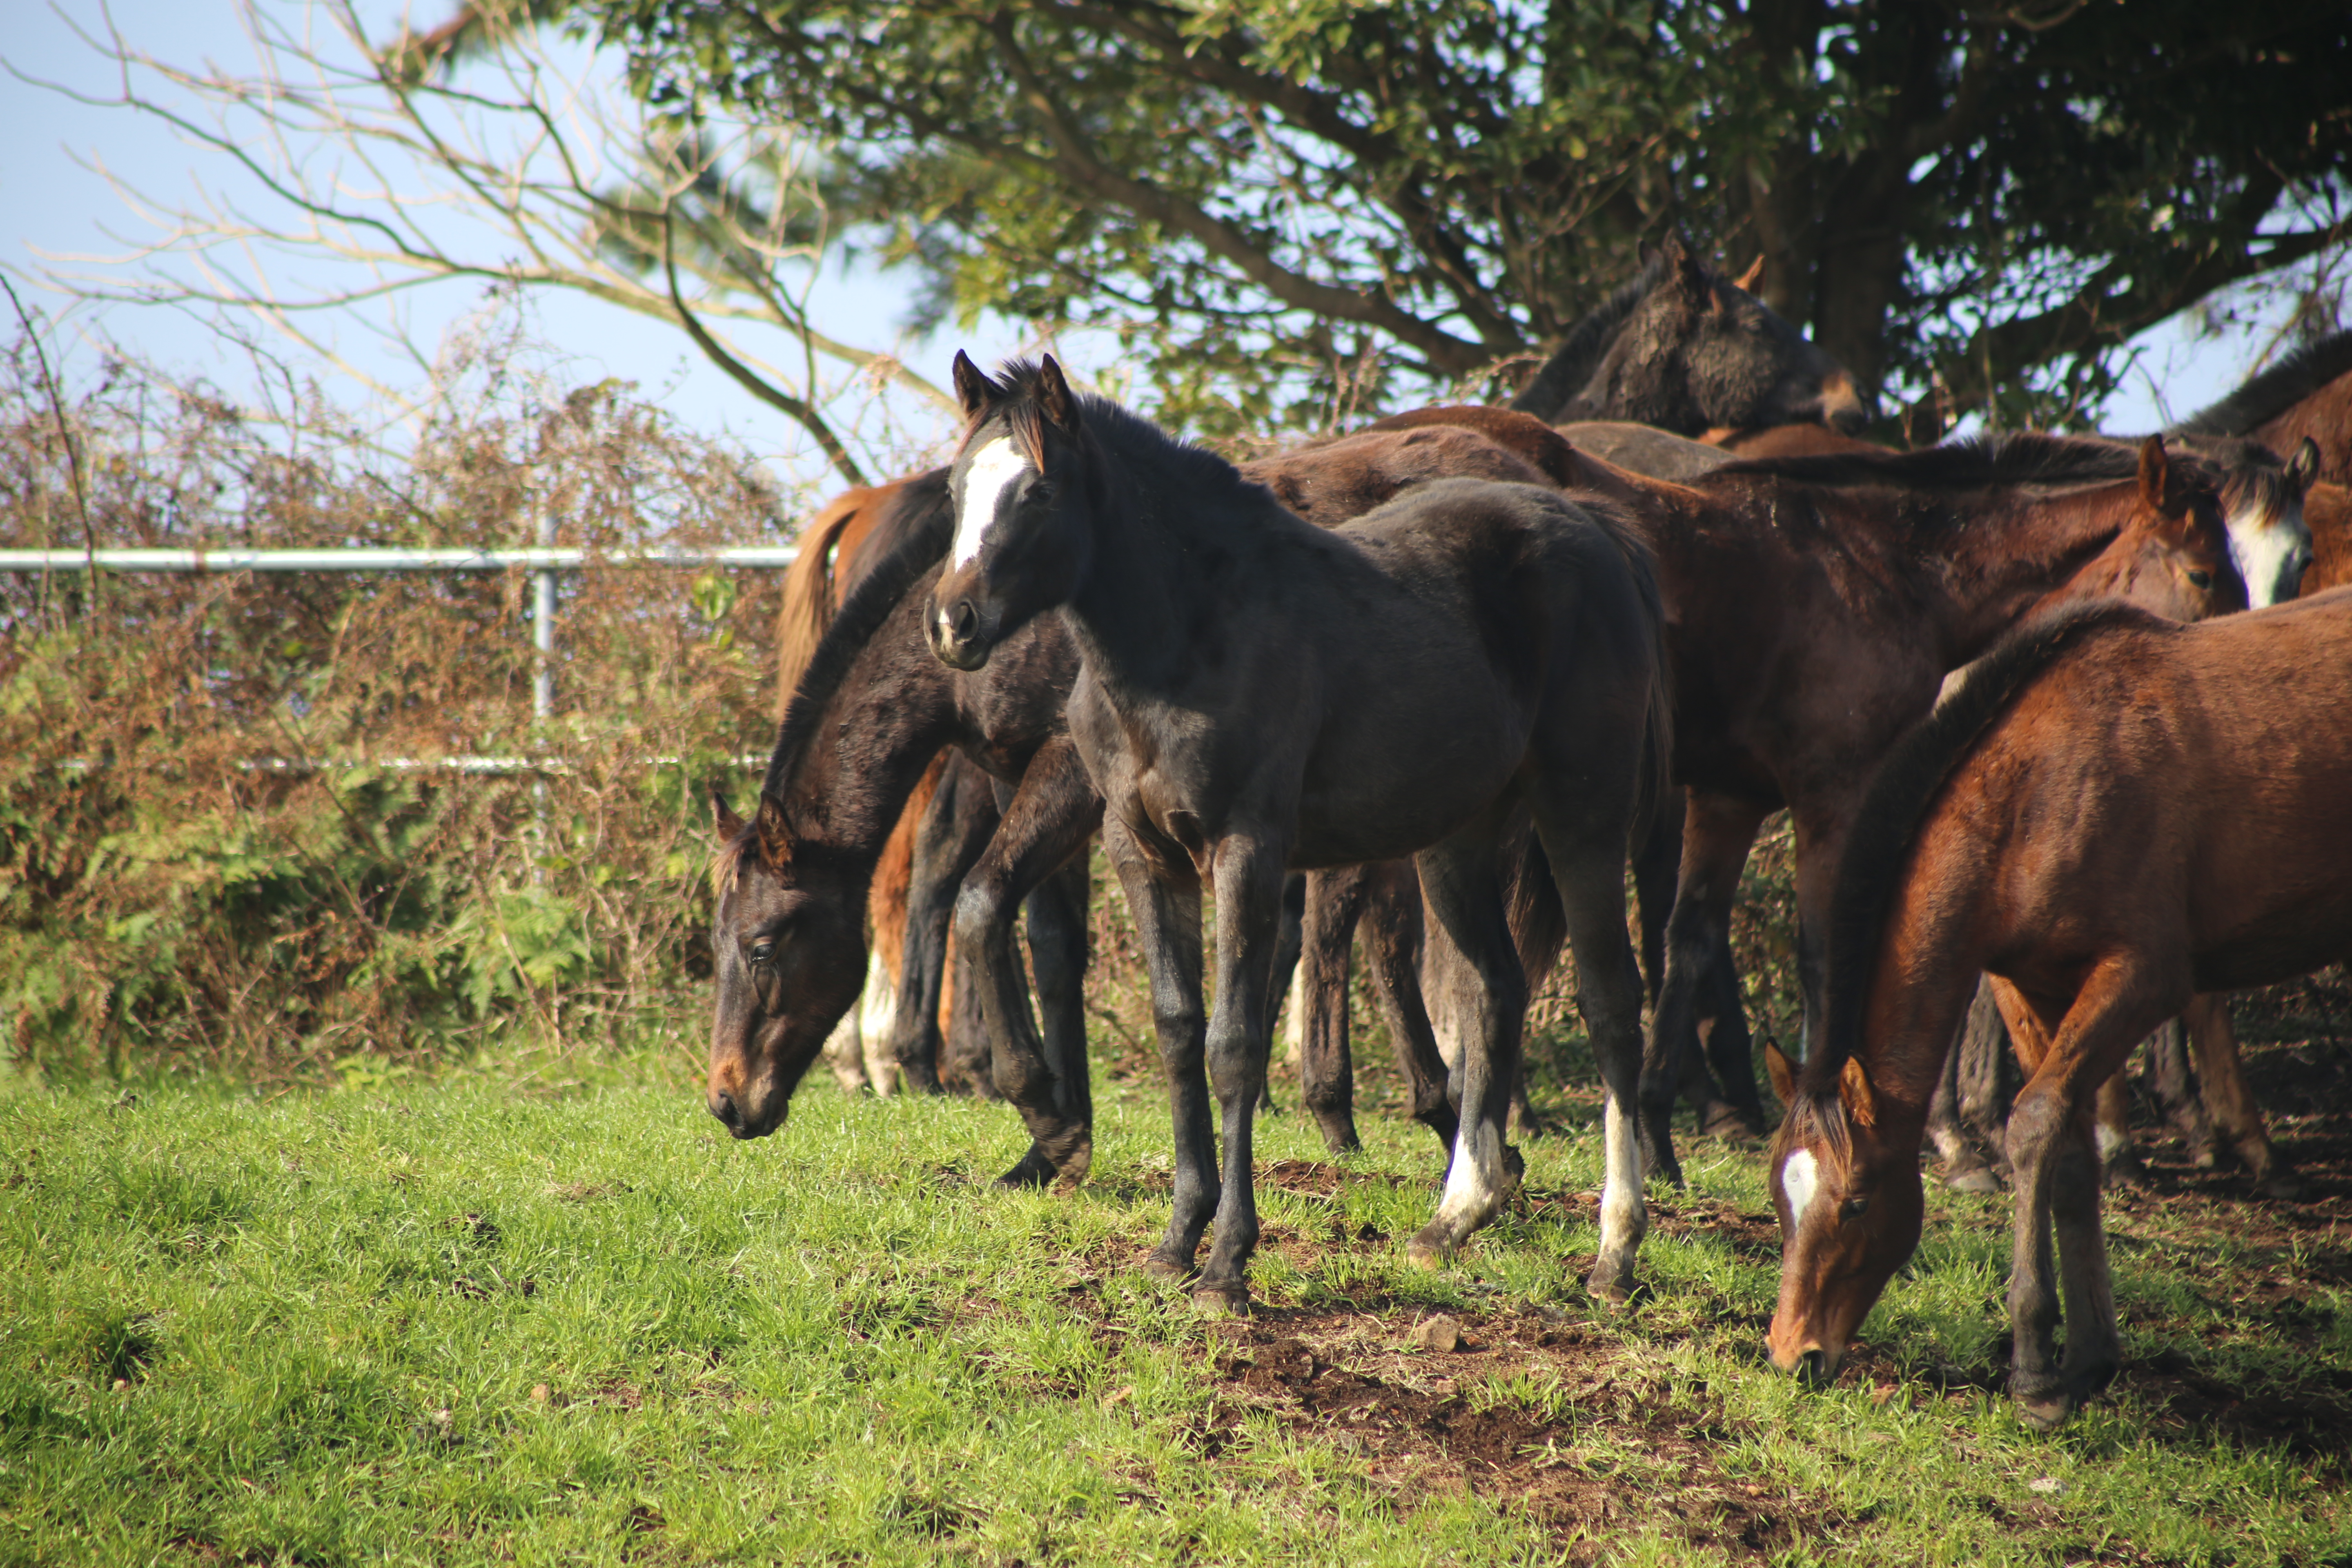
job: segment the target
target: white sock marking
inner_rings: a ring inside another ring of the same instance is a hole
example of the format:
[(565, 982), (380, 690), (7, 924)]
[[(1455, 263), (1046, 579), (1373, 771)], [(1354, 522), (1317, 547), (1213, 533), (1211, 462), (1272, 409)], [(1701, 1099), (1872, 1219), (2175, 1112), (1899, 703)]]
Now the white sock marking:
[(1009, 437), (1000, 437), (986, 443), (972, 455), (961, 477), (952, 563), (960, 569), (976, 559), (995, 520), (1002, 499), (1019, 479), (1035, 471)]
[(1782, 1186), (1790, 1203), (1792, 1223), (1801, 1223), (1804, 1214), (1817, 1190), (1818, 1172), (1816, 1158), (1811, 1150), (1800, 1148), (1788, 1158), (1782, 1170)]
[(1604, 1182), (1601, 1209), (1600, 1257), (1612, 1261), (1638, 1244), (1645, 1226), (1645, 1218), (1638, 1133), (1631, 1112), (1612, 1094), (1604, 1104)]

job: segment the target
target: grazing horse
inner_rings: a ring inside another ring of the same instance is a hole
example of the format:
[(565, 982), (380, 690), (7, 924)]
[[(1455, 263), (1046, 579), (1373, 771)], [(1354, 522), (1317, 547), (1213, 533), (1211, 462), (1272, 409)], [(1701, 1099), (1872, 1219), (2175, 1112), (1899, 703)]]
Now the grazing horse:
[(1872, 407), (1836, 360), (1741, 287), (1701, 264), (1677, 235), (1670, 235), (1659, 253), (1574, 329), (1510, 406), (1555, 424), (1573, 420), (1630, 420), (1694, 438), (1710, 430), (1811, 423), (1856, 430), (1871, 417)]
[[(1623, 500), (1657, 553), (1667, 605), (1676, 711), (1675, 778), (1689, 790), (1679, 877), (1665, 939), (1665, 973), (1643, 1076), (1643, 1131), (1653, 1167), (1679, 1184), (1667, 1116), (1714, 953), (1721, 951), (1741, 868), (1762, 819), (1785, 805), (1795, 823), (1801, 959), (1810, 1025), (1820, 997), (1817, 951), (1837, 856), (1864, 780), (1895, 738), (1932, 706), (1946, 673), (1971, 660), (2047, 597), (2121, 595), (2184, 618), (2244, 605), (2213, 486), (2197, 466), (2169, 461), (2159, 440), (2133, 454), (2103, 444), (2021, 435), (1906, 454), (1864, 454), (1730, 464), (1685, 486), (1648, 479), (1580, 455), (1587, 486)], [(1718, 1055), (1719, 1028), (1707, 1048), (1726, 1093), (1755, 1095), (1743, 1035)]]
[[(1074, 395), (1054, 361), (1012, 366), (1002, 386), (959, 354), (954, 374), (969, 424), (952, 468), (958, 542), (931, 598), (930, 640), (944, 664), (984, 668), (1018, 632), (1057, 606), (1082, 657), (1068, 708), (1070, 731), (1105, 797), (1105, 850), (1121, 879), (1150, 967), (1178, 1151), (1171, 1224), (1146, 1268), (1186, 1279), (1213, 1215), (1217, 1237), (1192, 1291), (1204, 1307), (1246, 1308), (1246, 1266), (1258, 1237), (1250, 1149), (1271, 1034), (1272, 959), (1285, 871), (1417, 856), (1425, 900), (1476, 972), (1478, 1032), (1465, 1053), (1459, 1134), (1438, 1214), (1408, 1247), (1415, 1261), (1434, 1265), (1500, 1210), (1517, 1176), (1504, 1133), (1528, 991), (1502, 903), (1496, 837), (1514, 805), (1530, 805), (1564, 910), (1609, 1098), (1607, 1184), (1595, 1292), (1623, 1298), (1643, 1220), (1631, 1102), (1640, 1051), (1640, 984), (1622, 916), (1627, 837), (1668, 740), (1657, 600), (1645, 551), (1605, 502), (1579, 507), (1550, 489), (1449, 479), (1423, 486), (1339, 531), (1304, 524), (1222, 458), (1178, 443), (1108, 401)], [(1203, 1020), (1200, 893), (1208, 883), (1218, 901), (1216, 1010)], [(1204, 1060), (1222, 1111), (1224, 1155), (1220, 1182)]]
[[(2008, 1122), (2008, 1155), (2016, 1174), (2014, 1251), (2008, 1303), (2014, 1338), (2011, 1391), (2030, 1423), (2054, 1426), (2119, 1369), (2120, 1348), (2100, 1220), (2092, 1100), (2134, 1044), (2202, 992), (2270, 984), (2344, 959), (2352, 944), (2352, 601), (2344, 593), (2185, 627), (2116, 605), (2069, 607), (2027, 624), (1982, 661), (1885, 762), (1858, 816), (1838, 879), (1824, 1037), (1800, 1079), (1776, 1050), (1767, 1059), (1790, 1110), (1773, 1145), (1768, 1177), (1785, 1242), (1782, 1279), (1768, 1344), (1776, 1365), (1830, 1377), (1864, 1315), (1917, 1242), (1924, 1212), (1918, 1155), (1931, 1092), (1981, 971), (1992, 973), (2028, 1079)], [(2062, 1363), (2053, 1346), (2062, 1290), (2067, 1339)]]

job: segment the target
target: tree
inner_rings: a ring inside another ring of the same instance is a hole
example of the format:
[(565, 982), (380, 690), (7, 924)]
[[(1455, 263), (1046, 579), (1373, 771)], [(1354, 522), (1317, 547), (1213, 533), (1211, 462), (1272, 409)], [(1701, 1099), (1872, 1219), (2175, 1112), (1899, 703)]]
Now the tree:
[[(53, 269), (49, 282), (81, 295), (256, 313), (323, 358), (332, 354), (306, 321), (441, 280), (572, 289), (676, 325), (749, 392), (800, 426), (843, 479), (863, 483), (877, 450), (857, 427), (886, 382), (948, 411), (952, 401), (887, 353), (835, 341), (810, 317), (807, 284), (838, 240), (805, 135), (708, 117), (684, 128), (601, 86), (578, 50), (529, 26), (529, 13), (466, 13), (460, 30), (483, 57), (462, 72), (451, 69), (451, 37), (370, 40), (350, 0), (315, 0), (295, 16), (244, 0), (239, 16), (257, 61), (247, 74), (164, 62), (111, 32), (90, 41), (120, 64), (122, 88), (110, 103), (163, 118), (187, 138), (237, 163), (250, 179), (236, 197), (207, 191), (194, 202), (141, 190), (101, 170), (159, 231), (112, 267)], [(315, 288), (279, 278), (273, 263), (289, 257), (343, 262)], [(756, 352), (759, 329), (781, 335), (785, 353)]]
[(1737, 268), (1762, 253), (1765, 295), (1871, 384), (1935, 405), (2042, 417), (2096, 401), (2125, 338), (2228, 287), (2341, 247), (2352, 118), (2352, 13), (2329, 0), (2219, 7), (2199, 0), (2032, 0), (1977, 9), (1929, 0), (1033, 0), (1020, 5), (941, 0), (535, 0), (534, 9), (625, 47), (643, 100), (683, 127), (717, 113), (803, 129), (834, 150), (821, 180), (830, 212), (886, 258), (919, 268), (934, 316), (990, 307), (1052, 322), (1108, 328), (1147, 360), (1166, 402), (1206, 426), (1321, 421), (1340, 403), (1512, 381), (1634, 264), (1637, 247), (1679, 226)]

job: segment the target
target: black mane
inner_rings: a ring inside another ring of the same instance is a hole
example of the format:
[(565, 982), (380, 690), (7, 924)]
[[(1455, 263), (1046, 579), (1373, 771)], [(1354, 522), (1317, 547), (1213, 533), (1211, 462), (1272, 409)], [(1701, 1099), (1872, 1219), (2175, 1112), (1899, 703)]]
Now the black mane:
[(1834, 1098), (1839, 1074), (1861, 1040), (1864, 1011), (1883, 941), (1884, 926), (1904, 877), (1912, 844), (1934, 800), (1975, 745), (2025, 687), (2070, 648), (2097, 632), (2115, 626), (2169, 626), (2173, 624), (2117, 600), (2095, 600), (2066, 605), (2024, 622), (1973, 664), (1928, 715), (1896, 742), (1876, 769), (1856, 814), (1839, 865), (1829, 924), (1823, 1039), (1803, 1069), (1806, 1089)]
[(1666, 273), (1664, 255), (1654, 257), (1576, 324), (1527, 386), (1507, 406), (1552, 421), (1593, 376), (1611, 342), (1641, 301), (1662, 282)]
[[(1244, 477), (1232, 462), (1200, 445), (1172, 437), (1145, 417), (1100, 395), (1080, 394), (1077, 401), (1085, 430), (1090, 437), (1123, 464), (1147, 466), (1152, 470), (1200, 485), (1223, 484), (1237, 491), (1264, 489)], [(1039, 364), (1024, 359), (1004, 361), (998, 378), (1007, 395), (988, 408), (982, 418), (1004, 417), (1015, 438), (1035, 457), (1039, 455), (1034, 432), (1043, 419)]]
[(897, 502), (895, 516), (880, 525), (894, 531), (896, 545), (858, 582), (815, 649), (786, 710), (761, 791), (782, 800), (783, 786), (798, 756), (821, 723), (824, 711), (861, 651), (922, 575), (944, 558), (951, 537), (952, 512), (948, 501), (947, 469), (939, 468), (911, 479)]
[(2276, 365), (2252, 377), (2231, 395), (2175, 426), (2173, 434), (2242, 437), (2352, 369), (2352, 329), (2327, 335), (2294, 352)]
[(1844, 487), (1879, 485), (1913, 490), (1965, 489), (1999, 486), (2061, 488), (2113, 482), (2137, 477), (2137, 448), (2111, 441), (2031, 433), (2005, 433), (1951, 442), (1911, 452), (1869, 451), (1756, 458), (1729, 463), (1691, 482), (1705, 485), (1727, 475), (1770, 476), (1815, 484)]

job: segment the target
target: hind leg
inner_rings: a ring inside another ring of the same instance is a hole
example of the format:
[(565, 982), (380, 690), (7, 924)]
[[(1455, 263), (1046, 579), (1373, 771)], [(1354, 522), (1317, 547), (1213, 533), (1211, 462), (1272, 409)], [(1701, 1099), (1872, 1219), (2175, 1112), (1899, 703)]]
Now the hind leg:
[(1708, 967), (1720, 943), (1727, 941), (1729, 910), (1750, 845), (1766, 812), (1750, 801), (1695, 789), (1690, 792), (1679, 882), (1666, 926), (1664, 969), (1660, 998), (1641, 1068), (1638, 1106), (1642, 1136), (1652, 1171), (1677, 1187), (1685, 1185), (1672, 1146), (1671, 1114), (1685, 1052), (1697, 1052), (1696, 1018)]
[(1307, 897), (1302, 926), (1300, 1004), (1303, 1015), (1301, 1098), (1319, 1127), (1329, 1152), (1345, 1153), (1361, 1147), (1352, 1115), (1353, 1076), (1349, 1040), (1349, 970), (1355, 931), (1369, 888), (1369, 867), (1354, 867), (1314, 871), (1306, 878)]
[(1206, 1037), (1207, 1063), (1223, 1124), (1223, 1189), (1215, 1213), (1215, 1238), (1192, 1295), (1196, 1305), (1224, 1310), (1245, 1310), (1247, 1303), (1246, 1268), (1260, 1236), (1254, 1186), (1254, 1118), (1263, 1089), (1272, 1036), (1273, 964), (1279, 942), (1287, 842), (1270, 833), (1252, 837), (1235, 831), (1217, 841), (1213, 858), (1217, 910), (1217, 989)]
[[(2015, 1182), (2015, 1225), (2009, 1303), (2013, 1336), (2011, 1393), (2029, 1424), (2046, 1429), (2061, 1423), (2084, 1397), (2106, 1384), (2120, 1363), (2120, 1345), (2099, 1211), (2099, 1172), (2091, 1111), (2097, 1087), (2116, 1069), (2135, 1044), (2186, 998), (2167, 995), (2161, 970), (2126, 953), (2095, 963), (2053, 1032), (2044, 1011), (2002, 983), (1995, 990), (2028, 1077), (2009, 1118), (2009, 1153)], [(2062, 1292), (2068, 1334), (2063, 1366), (2053, 1343)], [(2054, 1226), (2060, 1264), (2053, 1268), (2051, 1237)]]
[(1391, 861), (1368, 868), (1368, 900), (1357, 929), (1363, 941), (1375, 993), (1381, 1005), (1398, 1068), (1410, 1088), (1412, 1118), (1433, 1131), (1449, 1160), (1458, 1136), (1459, 1116), (1422, 988), (1422, 961), (1428, 939), (1420, 885), (1413, 861)]
[(2218, 1139), (2227, 1139), (2263, 1192), (2273, 1197), (2295, 1199), (2303, 1194), (2304, 1184), (2273, 1145), (2262, 1113), (2248, 1088), (2225, 994), (2199, 994), (2183, 1013), (2183, 1020), (2196, 1064), (2202, 1104)]
[(1091, 1075), (1087, 1046), (1083, 987), (1087, 961), (1087, 917), (1091, 889), (1083, 849), (1031, 893), (1024, 905), (1026, 931), (1046, 1061), (1055, 1081), (1057, 1108), (1072, 1122), (1091, 1127)]
[[(1265, 1007), (1268, 1020), (1276, 1019), (1302, 958), (1307, 877), (1302, 873), (1293, 873), (1285, 878), (1276, 948)], [(1267, 1114), (1276, 1113), (1279, 1109), (1273, 1096), (1269, 1070), (1261, 1095), (1259, 1110)]]
[(1454, 1016), (1465, 1021), (1460, 1038), (1460, 1125), (1437, 1215), (1408, 1243), (1408, 1259), (1423, 1268), (1440, 1267), (1475, 1231), (1496, 1217), (1517, 1187), (1520, 1164), (1506, 1136), (1526, 1003), (1526, 984), (1504, 909), (1495, 824), (1490, 820), (1466, 827), (1416, 857), (1425, 902), (1457, 953), (1460, 963), (1446, 966), (1445, 984), (1453, 995)]
[(889, 1049), (911, 1088), (938, 1093), (946, 1050), (940, 1021), (947, 984), (950, 936), (956, 900), (965, 877), (984, 851), (1001, 819), (991, 782), (961, 752), (950, 752), (913, 839), (899, 985)]

